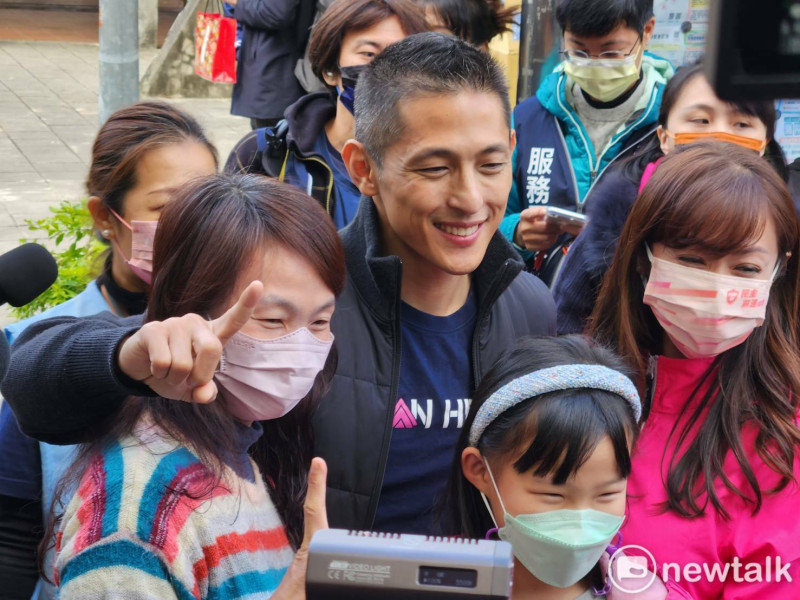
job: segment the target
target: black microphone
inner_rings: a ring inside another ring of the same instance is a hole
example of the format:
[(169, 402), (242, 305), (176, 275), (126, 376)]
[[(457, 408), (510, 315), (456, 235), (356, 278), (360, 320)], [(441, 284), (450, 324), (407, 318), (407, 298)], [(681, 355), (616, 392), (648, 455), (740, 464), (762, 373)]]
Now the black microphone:
[[(26, 243), (0, 256), (0, 304), (8, 303), (15, 307), (20, 307), (32, 301), (51, 286), (55, 281), (58, 275), (58, 267), (52, 255), (43, 247), (34, 243)], [(10, 358), (10, 348), (4, 332), (0, 331), (0, 380), (6, 375)]]
[(51, 286), (55, 281), (58, 275), (58, 267), (53, 257), (44, 247), (34, 243), (26, 243), (0, 256), (0, 304), (8, 303), (15, 307), (20, 307), (32, 301)]

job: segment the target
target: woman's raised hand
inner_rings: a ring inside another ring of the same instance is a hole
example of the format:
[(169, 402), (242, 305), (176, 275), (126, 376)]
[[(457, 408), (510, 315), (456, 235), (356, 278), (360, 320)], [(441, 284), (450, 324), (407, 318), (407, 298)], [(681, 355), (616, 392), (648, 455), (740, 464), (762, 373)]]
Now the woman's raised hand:
[(132, 379), (143, 382), (161, 397), (178, 400), (205, 403), (213, 401), (217, 394), (217, 388), (212, 379), (222, 354), (222, 349), (228, 339), (246, 324), (262, 294), (263, 284), (259, 281), (253, 281), (242, 293), (235, 305), (217, 319), (208, 320), (197, 314), (193, 314), (147, 323), (120, 345), (117, 360), (120, 370)]

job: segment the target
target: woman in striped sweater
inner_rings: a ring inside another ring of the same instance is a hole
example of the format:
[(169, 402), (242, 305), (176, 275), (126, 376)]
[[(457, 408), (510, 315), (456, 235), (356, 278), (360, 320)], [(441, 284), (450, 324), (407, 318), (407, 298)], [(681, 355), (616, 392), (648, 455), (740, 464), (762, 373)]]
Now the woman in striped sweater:
[[(207, 322), (208, 337), (224, 347), (214, 382), (220, 393), (216, 402), (203, 405), (159, 398), (130, 398), (99, 441), (86, 446), (62, 483), (62, 489), (78, 489), (62, 516), (57, 540), (56, 578), (61, 599), (84, 598), (294, 598), (302, 586), (304, 551), (292, 561), (303, 535), (302, 507), (311, 455), (310, 411), (336, 366), (329, 323), (345, 277), (343, 253), (334, 226), (318, 203), (294, 188), (256, 176), (212, 176), (181, 190), (163, 212), (155, 239), (152, 293), (145, 326), (137, 335), (161, 326), (172, 317)], [(324, 524), (324, 462), (315, 459), (308, 488), (317, 518)], [(170, 377), (184, 377), (189, 387), (192, 374), (175, 367), (183, 361), (173, 353)], [(210, 340), (194, 339), (186, 346), (194, 349)], [(291, 564), (292, 575), (279, 587)]]

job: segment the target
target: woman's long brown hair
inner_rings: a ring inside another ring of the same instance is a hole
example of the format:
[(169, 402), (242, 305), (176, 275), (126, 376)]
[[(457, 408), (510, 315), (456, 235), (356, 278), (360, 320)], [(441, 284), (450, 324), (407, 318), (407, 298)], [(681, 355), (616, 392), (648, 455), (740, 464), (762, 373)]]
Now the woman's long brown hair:
[[(255, 175), (216, 175), (194, 181), (178, 192), (161, 214), (154, 242), (153, 284), (145, 321), (157, 321), (193, 313), (209, 318), (223, 313), (245, 283), (240, 280), (256, 255), (274, 244), (287, 248), (309, 262), (329, 289), (338, 297), (345, 285), (344, 251), (333, 223), (320, 204), (293, 186)], [(204, 497), (221, 482), (226, 457), (236, 452), (238, 435), (234, 420), (224, 408), (224, 398), (206, 405), (156, 398), (128, 398), (118, 413), (96, 434), (97, 440), (81, 447), (78, 457), (58, 485), (51, 507), (51, 518), (39, 553), (42, 557), (52, 540), (66, 494), (74, 490), (90, 459), (112, 440), (131, 434), (145, 412), (172, 437), (193, 450), (209, 470), (208, 485), (191, 492), (193, 496)], [(313, 453), (311, 416), (317, 399), (324, 393), (336, 367), (336, 354), (332, 351), (325, 367), (307, 397), (283, 418), (263, 422), (264, 434), (250, 450), (263, 475), (270, 494), (293, 546), (298, 548), (303, 536), (303, 503), (307, 487), (307, 474)]]
[[(722, 517), (729, 517), (714, 488), (720, 479), (726, 487), (752, 505), (755, 513), (761, 508), (763, 494), (778, 491), (794, 480), (793, 466), (800, 442), (796, 418), (800, 397), (800, 347), (798, 343), (800, 228), (788, 188), (767, 162), (753, 152), (727, 143), (702, 143), (676, 151), (665, 158), (637, 200), (626, 223), (611, 268), (606, 275), (587, 330), (598, 341), (613, 348), (637, 371), (640, 387), (644, 388), (648, 357), (661, 354), (664, 334), (650, 308), (643, 303), (644, 283), (650, 269), (644, 245), (661, 242), (671, 248), (694, 247), (720, 257), (750, 246), (760, 238), (769, 219), (776, 229), (779, 250), (778, 271), (771, 289), (763, 326), (756, 328), (745, 342), (719, 355), (686, 403), (687, 407), (710, 378), (712, 383), (681, 429), (675, 451), (669, 461), (666, 508), (688, 518), (701, 515), (709, 502)], [(780, 476), (780, 484), (773, 490), (761, 490), (752, 467), (752, 460), (761, 460)], [(731, 451), (748, 485), (740, 490), (724, 472), (724, 460)], [(758, 457), (747, 455), (740, 436), (744, 423), (752, 423), (758, 430), (755, 447)], [(704, 410), (708, 411), (693, 438), (690, 434)], [(645, 417), (650, 408), (646, 400)]]

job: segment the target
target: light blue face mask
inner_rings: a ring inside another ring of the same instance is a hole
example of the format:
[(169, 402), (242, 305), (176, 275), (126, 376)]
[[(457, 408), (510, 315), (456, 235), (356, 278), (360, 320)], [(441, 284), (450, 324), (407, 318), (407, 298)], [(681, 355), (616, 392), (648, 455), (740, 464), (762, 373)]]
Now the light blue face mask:
[[(564, 509), (540, 513), (511, 516), (506, 510), (490, 468), (487, 462), (486, 466), (503, 511), (505, 526), (498, 529), (499, 538), (510, 543), (515, 556), (525, 568), (539, 580), (549, 585), (562, 588), (569, 587), (584, 578), (599, 561), (603, 553), (622, 525), (624, 517), (590, 509), (576, 510)], [(486, 495), (481, 495), (494, 522), (494, 517)]]

